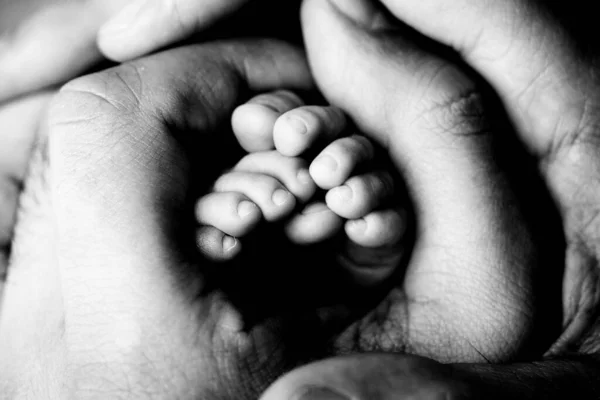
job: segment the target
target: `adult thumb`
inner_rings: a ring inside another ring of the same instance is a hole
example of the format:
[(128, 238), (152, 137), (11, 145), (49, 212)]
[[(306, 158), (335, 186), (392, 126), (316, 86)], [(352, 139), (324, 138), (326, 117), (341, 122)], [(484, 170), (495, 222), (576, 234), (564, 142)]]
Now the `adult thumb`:
[(260, 400), (336, 400), (463, 399), (564, 399), (576, 392), (579, 399), (597, 399), (594, 388), (598, 383), (598, 366), (588, 359), (550, 360), (541, 362), (505, 365), (475, 364), (442, 364), (419, 356), (391, 354), (358, 354), (319, 361), (299, 368), (285, 375), (273, 384), (262, 396)]
[(104, 25), (98, 33), (98, 45), (105, 56), (116, 61), (126, 61), (154, 51), (162, 47), (186, 38), (196, 31), (204, 29), (220, 18), (236, 10), (249, 0), (135, 0)]

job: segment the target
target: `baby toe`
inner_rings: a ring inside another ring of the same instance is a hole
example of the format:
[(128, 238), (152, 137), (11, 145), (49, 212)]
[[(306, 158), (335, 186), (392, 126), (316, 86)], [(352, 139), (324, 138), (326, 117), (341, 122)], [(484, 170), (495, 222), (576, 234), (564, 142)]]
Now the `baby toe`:
[(391, 246), (400, 242), (404, 236), (407, 227), (405, 212), (391, 209), (375, 211), (368, 214), (363, 218), (347, 221), (345, 225), (345, 230), (348, 238), (357, 244), (366, 247), (374, 247)]
[(321, 188), (327, 190), (340, 185), (349, 178), (352, 172), (359, 167), (371, 160), (374, 155), (374, 148), (371, 142), (367, 138), (357, 135), (352, 135), (354, 136), (337, 139), (323, 150), (311, 164), (309, 169), (311, 176), (317, 185)]
[(390, 199), (394, 191), (394, 183), (390, 173), (383, 171), (379, 171), (351, 177), (343, 185), (335, 187), (327, 192), (325, 200), (329, 208), (341, 217), (348, 219), (355, 219), (360, 218), (377, 208)]
[(303, 202), (307, 201), (316, 192), (316, 186), (311, 177), (306, 167), (306, 163), (303, 159), (296, 157), (289, 157), (282, 155), (277, 151), (270, 151), (268, 152), (260, 152), (248, 154), (234, 167), (234, 171), (242, 171), (268, 175), (278, 180), (288, 190), (295, 196), (298, 201)]
[(342, 135), (348, 124), (345, 116), (339, 108), (328, 106), (303, 106), (291, 110), (280, 116), (275, 123), (273, 130), (273, 139), (275, 147), (281, 154), (288, 156), (297, 156), (303, 153), (317, 142), (328, 142)]
[(259, 173), (255, 173), (242, 171), (232, 171), (220, 177), (214, 184), (214, 190), (218, 192), (237, 192), (242, 194), (258, 206), (265, 220), (270, 221), (275, 221), (288, 215), (294, 209), (296, 202), (295, 198), (278, 180), (271, 176)]
[(311, 203), (304, 208), (301, 212), (295, 215), (285, 226), (285, 232), (288, 238), (293, 242), (299, 244), (312, 244), (324, 241), (330, 238), (340, 231), (343, 225), (343, 220), (329, 209), (324, 203)]
[(231, 236), (237, 237), (247, 234), (253, 227), (257, 225), (261, 218), (261, 213), (256, 204), (252, 202), (240, 192), (214, 192), (200, 198), (196, 205), (196, 217), (199, 224), (204, 225), (212, 226)]
[(197, 247), (201, 254), (206, 258), (213, 261), (220, 262), (228, 261), (236, 257), (239, 253), (241, 249), (241, 244), (237, 239), (224, 233), (216, 228), (211, 226), (200, 226), (196, 233), (196, 241)]
[(275, 123), (280, 115), (303, 104), (302, 100), (292, 92), (283, 90), (259, 95), (253, 98), (246, 103), (236, 108), (233, 113), (231, 121), (233, 131), (238, 141), (242, 148), (249, 152), (261, 151), (272, 149), (274, 145), (273, 138), (273, 130)]

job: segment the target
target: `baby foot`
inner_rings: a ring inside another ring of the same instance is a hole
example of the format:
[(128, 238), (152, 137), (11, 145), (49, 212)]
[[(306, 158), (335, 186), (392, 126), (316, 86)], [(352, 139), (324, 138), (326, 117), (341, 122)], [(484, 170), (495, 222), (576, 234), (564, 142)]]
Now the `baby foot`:
[[(218, 212), (212, 208), (211, 215), (201, 219), (203, 212), (199, 209), (199, 222), (218, 229), (209, 232), (205, 226), (198, 236), (199, 247), (221, 259), (233, 258), (239, 251), (240, 247), (233, 237), (245, 235), (256, 226), (262, 213), (267, 222), (279, 220), (290, 215), (295, 208), (291, 205), (273, 209), (274, 186), (280, 181), (295, 197), (294, 206), (301, 211), (294, 214), (285, 225), (284, 231), (289, 240), (298, 244), (314, 244), (331, 238), (343, 229), (354, 245), (374, 248), (393, 246), (402, 239), (406, 224), (404, 213), (389, 204), (395, 191), (395, 184), (389, 172), (374, 168), (374, 145), (361, 135), (346, 136), (350, 125), (342, 112), (336, 107), (304, 105), (298, 96), (286, 91), (278, 91), (257, 96), (235, 110), (232, 116), (232, 127), (239, 142), (246, 150), (253, 151), (277, 148), (273, 151), (259, 151), (243, 158), (234, 169), (220, 178), (215, 185), (215, 192), (234, 196), (229, 202), (235, 205), (242, 199), (256, 200), (257, 216), (244, 220), (230, 210), (236, 209), (213, 193), (200, 202), (215, 200), (230, 215), (221, 221)], [(309, 193), (294, 186), (299, 182), (286, 176), (294, 173), (303, 180), (314, 181), (323, 191), (321, 200), (311, 199), (316, 184)], [(310, 166), (309, 172), (305, 167), (298, 167), (299, 157), (317, 154), (318, 150), (322, 150)], [(254, 183), (248, 174), (263, 174), (261, 181), (269, 181), (269, 185)], [(226, 257), (223, 245), (233, 246)], [(215, 237), (211, 242), (205, 239), (211, 235)], [(233, 230), (230, 221), (237, 221)], [(295, 167), (284, 167), (291, 162)], [(223, 235), (220, 242), (218, 234)]]
[(274, 150), (247, 154), (229, 171), (220, 176), (215, 183), (212, 192), (200, 198), (196, 205), (196, 217), (201, 226), (197, 235), (198, 246), (204, 255), (215, 260), (228, 260), (238, 254), (241, 249), (240, 242), (235, 238), (245, 236), (263, 219), (268, 222), (275, 222), (291, 214), (298, 201), (306, 201), (314, 194), (316, 187), (309, 174), (305, 161), (296, 157), (287, 157)]

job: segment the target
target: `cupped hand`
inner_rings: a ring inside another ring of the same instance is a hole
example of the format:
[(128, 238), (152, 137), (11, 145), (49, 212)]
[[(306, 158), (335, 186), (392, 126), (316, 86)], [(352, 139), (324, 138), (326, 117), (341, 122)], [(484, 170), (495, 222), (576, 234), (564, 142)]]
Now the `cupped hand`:
[[(431, 161), (432, 170), (457, 166), (482, 188), (453, 174), (421, 182), (414, 196), (417, 205), (441, 207), (428, 222), (440, 238), (450, 229), (467, 242), (431, 243), (433, 250), (464, 251), (466, 264), (433, 264), (439, 253), (416, 249), (417, 263), (384, 300), (358, 291), (350, 308), (324, 307), (314, 301), (321, 293), (330, 302), (342, 284), (332, 279), (335, 252), (303, 251), (306, 271), (291, 269), (285, 259), (273, 260), (271, 272), (289, 280), (267, 285), (269, 277), (257, 260), (225, 269), (197, 258), (191, 204), (204, 183), (212, 182), (228, 159), (240, 157), (226, 128), (232, 109), (253, 92), (277, 88), (308, 89), (312, 84), (301, 53), (279, 42), (254, 41), (193, 46), (165, 52), (70, 82), (55, 99), (47, 117), (48, 136), (37, 148), (22, 199), (0, 325), (0, 365), (5, 387), (2, 392), (24, 396), (52, 393), (56, 397), (94, 398), (121, 395), (131, 398), (165, 397), (202, 398), (220, 397), (253, 398), (275, 378), (296, 365), (325, 356), (359, 350), (383, 349), (412, 352), (450, 361), (500, 360), (520, 354), (531, 333), (527, 297), (531, 290), (526, 267), (535, 255), (515, 239), (529, 240), (527, 225), (521, 224), (515, 207), (512, 236), (485, 231), (488, 226), (504, 226), (506, 217), (489, 202), (489, 196), (513, 205), (513, 197), (502, 174), (485, 159), (488, 147), (479, 144), (479, 135), (447, 148), (450, 154)], [(463, 212), (466, 206), (475, 222), (448, 226), (440, 214)], [(481, 288), (466, 296), (476, 284), (467, 275), (477, 272)], [(479, 308), (492, 312), (473, 322)], [(517, 339), (501, 332), (509, 324)], [(274, 313), (262, 313), (261, 305), (273, 307)], [(479, 242), (489, 246), (486, 253), (477, 249)], [(481, 230), (462, 233), (462, 225)], [(407, 148), (416, 158), (419, 148)], [(453, 317), (470, 325), (455, 325)], [(495, 301), (507, 306), (494, 308)], [(494, 240), (501, 241), (500, 252)]]
[(0, 322), (0, 371), (3, 395), (13, 398), (29, 397), (88, 398), (123, 396), (130, 398), (208, 398), (212, 396), (253, 397), (276, 375), (314, 352), (305, 342), (296, 340), (294, 348), (286, 345), (288, 337), (305, 332), (301, 321), (293, 321), (301, 333), (273, 319), (247, 332), (238, 313), (211, 276), (207, 263), (198, 260), (193, 241), (193, 214), (189, 208), (195, 188), (212, 180), (219, 171), (214, 155), (226, 160), (232, 151), (225, 128), (234, 107), (253, 92), (283, 87), (300, 90), (310, 88), (311, 82), (302, 53), (286, 45), (268, 40), (182, 48), (76, 80), (65, 86), (54, 100), (43, 126), (49, 132), (36, 148), (21, 202)]
[[(476, 364), (440, 365), (429, 360), (400, 355), (356, 355), (319, 362), (292, 372), (273, 385), (263, 398), (272, 400), (305, 394), (303, 399), (342, 398), (566, 398), (576, 392), (579, 398), (597, 398), (598, 379), (596, 314), (598, 309), (597, 284), (597, 252), (598, 166), (597, 145), (598, 93), (595, 44), (581, 43), (545, 5), (529, 1), (485, 2), (382, 1), (388, 9), (383, 12), (368, 1), (312, 1), (304, 2), (304, 26), (311, 63), (318, 85), (333, 104), (340, 106), (362, 127), (396, 153), (414, 187), (416, 203), (426, 205), (426, 190), (444, 190), (444, 184), (424, 186), (428, 171), (456, 183), (463, 179), (463, 194), (472, 183), (482, 188), (487, 180), (475, 180), (478, 174), (497, 162), (515, 186), (515, 193), (526, 196), (521, 215), (511, 218), (510, 223), (530, 220), (534, 241), (523, 246), (538, 250), (537, 266), (528, 259), (517, 269), (527, 277), (516, 286), (526, 297), (531, 332), (536, 342), (523, 345), (522, 362), (502, 365)], [(502, 146), (510, 134), (510, 126), (496, 119), (488, 130), (497, 138), (482, 150), (476, 142), (486, 139), (468, 122), (480, 120), (481, 114), (497, 114), (498, 108), (482, 108), (477, 99), (490, 88), (496, 93), (520, 142)], [(465, 332), (487, 318), (485, 302), (472, 309), (464, 304), (439, 317), (438, 322), (455, 312), (451, 321)], [(530, 153), (544, 185), (539, 187), (526, 183), (531, 173), (516, 161), (522, 147)], [(435, 165), (465, 145), (479, 167), (469, 167), (465, 156), (451, 167), (436, 171)], [(480, 284), (469, 280), (486, 265), (479, 262), (474, 270), (462, 269), (473, 273), (455, 280), (455, 287), (472, 287), (464, 299), (476, 300)], [(559, 234), (550, 244), (542, 245), (544, 233), (556, 232), (551, 205), (538, 201), (552, 199), (560, 217), (560, 229), (566, 245), (563, 250)], [(419, 56), (420, 64), (411, 56), (420, 52), (406, 40), (415, 37), (443, 60)], [(430, 274), (411, 279), (409, 269), (405, 285), (422, 280), (422, 287), (445, 281)], [(424, 222), (443, 210), (444, 203), (416, 210)], [(485, 201), (506, 211), (510, 205), (493, 194)], [(426, 225), (421, 239), (434, 236), (441, 224)], [(459, 216), (465, 222), (481, 208), (471, 207)], [(507, 333), (509, 341), (519, 336), (507, 326), (496, 333)], [(537, 344), (546, 351), (544, 356), (526, 351)], [(412, 352), (443, 361), (437, 352)], [(436, 337), (425, 332), (408, 330), (418, 338)], [(426, 254), (434, 254), (426, 241), (419, 246)], [(458, 242), (468, 236), (458, 234), (461, 225), (453, 225)], [(455, 339), (440, 347), (446, 349), (461, 343)], [(513, 309), (505, 302), (497, 301), (498, 309)], [(389, 23), (390, 13), (402, 21)], [(391, 323), (387, 335), (398, 331)], [(436, 240), (433, 247), (448, 250)], [(489, 149), (496, 149), (496, 156), (490, 157)], [(495, 239), (490, 241), (494, 247), (502, 242)], [(529, 279), (529, 291), (521, 284)], [(462, 254), (476, 254), (466, 248)], [(555, 285), (562, 277), (562, 288)], [(417, 256), (410, 268), (417, 266)], [(452, 337), (444, 331), (443, 338)]]

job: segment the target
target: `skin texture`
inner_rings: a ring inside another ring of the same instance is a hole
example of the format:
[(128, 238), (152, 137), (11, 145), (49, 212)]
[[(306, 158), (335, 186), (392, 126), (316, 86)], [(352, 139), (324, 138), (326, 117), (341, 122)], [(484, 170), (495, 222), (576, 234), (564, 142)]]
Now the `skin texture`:
[(123, 6), (124, 2), (119, 0), (68, 0), (64, 1), (52, 0), (7, 0), (0, 2), (0, 74), (3, 78), (0, 83), (0, 102), (62, 83), (87, 71), (101, 62), (102, 57), (95, 43), (98, 30), (103, 23)]
[[(10, 394), (29, 391), (30, 397), (36, 398), (36, 390), (46, 393), (54, 391), (70, 390), (88, 397), (104, 397), (100, 387), (114, 394), (129, 398), (161, 397), (161, 389), (172, 395), (192, 398), (200, 393), (201, 398), (220, 397), (253, 396), (280, 372), (294, 365), (294, 361), (278, 363), (274, 360), (293, 360), (293, 356), (272, 357), (272, 351), (267, 351), (272, 366), (258, 362), (251, 365), (263, 365), (265, 369), (256, 369), (249, 375), (260, 375), (263, 370), (262, 378), (237, 379), (235, 366), (245, 365), (238, 359), (230, 363), (213, 361), (227, 359), (227, 351), (220, 353), (225, 358), (213, 357), (202, 351), (202, 345), (195, 335), (185, 334), (191, 331), (198, 332), (195, 322), (190, 323), (190, 315), (201, 315), (200, 324), (209, 330), (217, 324), (209, 322), (229, 313), (218, 312), (218, 304), (229, 304), (214, 300), (198, 299), (196, 288), (192, 288), (193, 296), (185, 297), (187, 285), (169, 285), (163, 277), (172, 275), (170, 266), (181, 263), (166, 262), (158, 266), (154, 253), (169, 261), (173, 254), (179, 254), (180, 247), (167, 240), (155, 240), (164, 237), (163, 230), (155, 227), (163, 220), (154, 218), (157, 203), (146, 199), (157, 199), (155, 192), (147, 184), (155, 181), (140, 178), (154, 175), (144, 168), (165, 158), (153, 157), (158, 153), (148, 152), (151, 156), (139, 158), (139, 153), (131, 154), (132, 144), (147, 143), (143, 139), (146, 133), (156, 131), (145, 129), (130, 143), (114, 126), (124, 128), (127, 120), (133, 126), (147, 127), (148, 116), (156, 116), (157, 106), (148, 105), (147, 99), (142, 104), (148, 107), (138, 114), (146, 119), (131, 119), (140, 103), (135, 91), (136, 73), (111, 73), (104, 73), (78, 82), (58, 98), (49, 116), (53, 128), (49, 137), (51, 151), (49, 157), (37, 156), (31, 170), (27, 195), (23, 201), (23, 215), (18, 226), (16, 246), (15, 259), (10, 285), (5, 298), (5, 310), (16, 314), (3, 314), (0, 328), (4, 345), (1, 361), (8, 365), (2, 365), (2, 375), (5, 379), (7, 389), (0, 392)], [(536, 114), (523, 113), (516, 133), (533, 149), (542, 149), (548, 131), (558, 133), (551, 138), (560, 138), (561, 145), (549, 153), (538, 154), (544, 177), (557, 200), (561, 214), (566, 241), (568, 246), (564, 289), (562, 338), (556, 342), (551, 352), (556, 358), (533, 364), (515, 364), (498, 367), (483, 365), (457, 365), (443, 368), (430, 361), (400, 356), (382, 356), (373, 363), (362, 357), (351, 357), (315, 364), (287, 376), (270, 390), (265, 396), (283, 395), (287, 396), (309, 385), (322, 384), (333, 386), (337, 383), (341, 390), (358, 398), (369, 396), (368, 388), (376, 387), (381, 398), (393, 398), (402, 395), (408, 386), (401, 384), (403, 377), (414, 383), (416, 388), (428, 389), (435, 386), (448, 396), (484, 395), (488, 398), (498, 397), (525, 398), (554, 396), (560, 398), (570, 395), (577, 389), (580, 397), (596, 398), (595, 388), (598, 371), (595, 359), (583, 354), (593, 354), (596, 349), (594, 318), (597, 301), (595, 296), (596, 254), (594, 243), (597, 243), (594, 216), (597, 202), (594, 187), (597, 165), (594, 148), (594, 112), (589, 111), (577, 124), (578, 118), (557, 122), (549, 128), (523, 129), (522, 121), (536, 121)], [(585, 110), (595, 110), (593, 70), (588, 58), (559, 51), (554, 53), (556, 42), (548, 39), (549, 51), (559, 63), (570, 64), (570, 60), (580, 60), (571, 64), (579, 66), (575, 72), (567, 73), (567, 80), (553, 78), (553, 68), (548, 69), (548, 81), (535, 79), (531, 81), (526, 77), (517, 88), (510, 89), (505, 82), (493, 78), (499, 74), (491, 73), (490, 67), (470, 61), (490, 81), (505, 103), (509, 103), (510, 93), (514, 90), (518, 99), (519, 89), (529, 88), (540, 93), (548, 93), (548, 98), (569, 99), (569, 87), (582, 88)], [(395, 13), (424, 32), (434, 36), (436, 27), (421, 26), (422, 21), (433, 20), (424, 6), (435, 5), (433, 1), (416, 3), (405, 1), (394, 4), (412, 4), (403, 10), (397, 7)], [(62, 244), (58, 253), (65, 252), (60, 258), (60, 275), (48, 260), (53, 260), (52, 249), (39, 245), (56, 236), (50, 221), (56, 214)], [(154, 262), (142, 261), (137, 257), (118, 262), (125, 252), (116, 253), (126, 243), (133, 243), (135, 237), (136, 248)], [(166, 316), (171, 317), (169, 325), (179, 328), (154, 335), (143, 335), (144, 340), (139, 343), (138, 326), (153, 328), (144, 331), (160, 330)], [(85, 244), (99, 247), (95, 250), (97, 266), (111, 253), (117, 262), (104, 264), (99, 268), (79, 268), (83, 266), (94, 267)], [(98, 147), (117, 150), (100, 165), (88, 158)], [(164, 87), (173, 87), (173, 82), (168, 82), (172, 85), (156, 85), (158, 92), (174, 93), (172, 97), (162, 95), (157, 104), (164, 107), (162, 102), (180, 98), (178, 91), (170, 92)], [(451, 44), (461, 51), (470, 47), (461, 47), (461, 43), (476, 43), (462, 41), (445, 31), (437, 36), (440, 40), (452, 39)], [(172, 126), (178, 122), (186, 128), (196, 125), (182, 123), (181, 114), (160, 114)], [(575, 101), (566, 101), (558, 106), (559, 111), (581, 110), (582, 103)], [(327, 84), (327, 74), (322, 74), (318, 79), (325, 92), (329, 91), (329, 96), (335, 96), (335, 85)], [(98, 87), (105, 91), (111, 88), (108, 104), (97, 98)], [(546, 26), (557, 32), (559, 38), (565, 33), (547, 20), (538, 26)], [(127, 203), (124, 198), (128, 201), (134, 200), (134, 204), (124, 210), (128, 216), (116, 213), (120, 206)], [(78, 300), (91, 294), (98, 294), (102, 301), (88, 302)], [(172, 360), (171, 367), (176, 365), (181, 368), (161, 368), (164, 362), (151, 362), (164, 359)], [(22, 309), (27, 305), (32, 312), (24, 320), (17, 311)], [(563, 113), (552, 108), (548, 115), (578, 115), (576, 111)], [(147, 384), (140, 382), (143, 376), (163, 377)], [(102, 240), (91, 240), (92, 244), (86, 242), (89, 232), (93, 232)], [(119, 369), (124, 365), (127, 369), (128, 382), (122, 382), (123, 375)], [(31, 249), (24, 238), (36, 243), (37, 252), (25, 251)], [(489, 15), (492, 20), (500, 20), (495, 9), (491, 7)], [(44, 190), (51, 192), (55, 204), (49, 204), (47, 193), (44, 200)], [(107, 273), (106, 269), (118, 264), (121, 268), (116, 269), (117, 274)], [(528, 64), (536, 65), (536, 51), (522, 51), (535, 57)], [(26, 349), (4, 357), (6, 349)], [(96, 337), (99, 342), (85, 343), (82, 337)], [(423, 19), (411, 19), (410, 9), (418, 16), (422, 11)], [(183, 296), (183, 305), (193, 303), (190, 298), (197, 300), (192, 307), (179, 307)], [(518, 106), (517, 110), (510, 111), (513, 117), (527, 107)], [(107, 244), (116, 246), (104, 248), (101, 244), (106, 237), (110, 239)], [(158, 187), (169, 186), (157, 175)], [(197, 311), (216, 308), (217, 312), (203, 314)], [(106, 204), (110, 204), (115, 215), (107, 215)], [(464, 16), (470, 22), (479, 20), (465, 12)], [(235, 326), (235, 322), (225, 317), (225, 326)], [(86, 327), (94, 326), (93, 336), (85, 333)], [(139, 300), (145, 293), (152, 293), (152, 299)], [(241, 383), (246, 387), (233, 394), (239, 386), (229, 382)], [(148, 300), (148, 304), (158, 306), (149, 310), (142, 305)], [(106, 278), (111, 276), (124, 277), (116, 282)], [(153, 339), (162, 335), (169, 337), (169, 341)], [(31, 369), (32, 362), (43, 367), (38, 370)], [(361, 114), (355, 110), (352, 117), (360, 120)], [(33, 257), (38, 254), (39, 259), (26, 261), (25, 256)], [(65, 260), (67, 264), (72, 263), (79, 267), (64, 268)], [(195, 279), (182, 279), (193, 287)], [(556, 71), (572, 71), (562, 65)], [(103, 324), (97, 324), (103, 318), (112, 322)], [(559, 87), (546, 86), (547, 82), (554, 82)], [(82, 282), (87, 284), (84, 290), (76, 284)], [(114, 329), (114, 321), (125, 322), (116, 326), (120, 329)], [(124, 188), (128, 188), (128, 196), (120, 193)], [(175, 346), (170, 349), (160, 348), (166, 344)], [(346, 107), (352, 104), (352, 97), (348, 97)], [(44, 160), (52, 167), (44, 170)], [(22, 326), (14, 326), (13, 321), (21, 321)], [(534, 105), (540, 106), (547, 103), (534, 101)], [(174, 379), (173, 369), (181, 372)], [(570, 49), (568, 45), (557, 45), (562, 49)], [(150, 145), (165, 144), (150, 140)], [(115, 384), (109, 388), (105, 385), (107, 381)], [(17, 268), (21, 266), (35, 266), (35, 268)], [(123, 336), (130, 340), (114, 340)], [(137, 310), (132, 319), (130, 310)], [(93, 357), (101, 357), (100, 361), (94, 362)], [(574, 351), (578, 355), (570, 355), (567, 351)], [(32, 232), (38, 233), (40, 237), (33, 237)], [(83, 244), (74, 247), (71, 242)], [(62, 129), (69, 125), (73, 130)], [(49, 181), (55, 181), (50, 185), (43, 184)], [(96, 270), (100, 273), (86, 275)], [(382, 369), (389, 372), (382, 376)], [(466, 23), (459, 26), (466, 27), (471, 25)], [(76, 212), (79, 207), (82, 218)], [(7, 325), (5, 321), (11, 321), (11, 327)], [(125, 163), (133, 158), (136, 162)], [(31, 297), (32, 292), (40, 298)], [(499, 50), (498, 57), (505, 53)], [(506, 65), (515, 65), (507, 60)], [(41, 353), (47, 356), (40, 360)], [(216, 101), (220, 105), (229, 103)], [(111, 329), (100, 329), (108, 325)], [(441, 384), (432, 385), (433, 380)], [(133, 181), (139, 184), (129, 186)], [(83, 271), (78, 277), (77, 270)], [(170, 210), (159, 206), (160, 210)], [(524, 15), (537, 15), (533, 12)], [(39, 329), (26, 329), (33, 326)], [(163, 385), (155, 382), (168, 382)], [(388, 383), (401, 383), (394, 386)], [(554, 93), (568, 94), (559, 96)], [(204, 348), (216, 348), (212, 345)], [(125, 75), (124, 83), (120, 80)], [(426, 393), (419, 393), (426, 398)], [(307, 336), (301, 338), (306, 342)]]
[[(486, 316), (490, 292), (480, 291), (467, 298), (460, 292), (447, 292), (447, 296), (430, 303), (409, 302), (402, 293), (410, 291), (419, 298), (428, 299), (461, 278), (462, 268), (426, 280), (435, 284), (422, 286), (417, 280), (396, 281), (383, 301), (379, 293), (349, 291), (357, 301), (345, 301), (344, 282), (336, 273), (336, 262), (372, 265), (387, 264), (395, 251), (373, 254), (346, 247), (325, 253), (319, 249), (301, 249), (298, 255), (275, 252), (272, 258), (244, 259), (232, 270), (220, 270), (195, 257), (193, 230), (177, 221), (192, 221), (190, 202), (203, 180), (214, 181), (206, 164), (207, 154), (222, 148), (223, 158), (237, 157), (229, 135), (219, 129), (228, 119), (234, 106), (247, 99), (251, 92), (284, 87), (307, 90), (312, 82), (300, 53), (276, 42), (193, 46), (163, 53), (74, 81), (55, 98), (46, 119), (47, 136), (34, 157), (22, 203), (0, 327), (0, 370), (10, 397), (35, 397), (48, 392), (59, 398), (102, 398), (120, 396), (131, 398), (255, 398), (277, 376), (295, 366), (314, 359), (355, 350), (391, 349), (425, 354), (440, 360), (470, 361), (507, 359), (519, 353), (529, 334), (528, 306), (518, 292), (510, 292), (513, 263), (492, 263), (503, 267), (480, 277), (512, 306), (484, 323), (473, 325), (443, 318), (430, 321), (443, 330), (431, 329), (405, 314), (468, 305), (473, 314)], [(448, 198), (448, 209), (479, 203), (484, 189), (460, 190), (461, 199)], [(483, 226), (494, 224), (499, 214), (484, 207), (476, 220)], [(504, 185), (501, 176), (484, 171), (483, 181)], [(508, 320), (515, 336), (490, 335), (490, 326), (501, 334)], [(410, 270), (428, 275), (429, 264), (422, 261)], [(281, 255), (300, 262), (281, 268)], [(511, 260), (532, 255), (517, 248)], [(425, 199), (442, 195), (417, 189)], [(319, 273), (320, 281), (301, 280)], [(274, 278), (281, 284), (276, 287), (264, 283)], [(484, 240), (505, 240), (503, 233)], [(20, 316), (23, 308), (31, 310), (26, 317)]]
[[(456, 49), (467, 63), (489, 82), (503, 104), (521, 143), (508, 148), (512, 152), (523, 145), (533, 154), (533, 162), (552, 197), (561, 218), (565, 244), (562, 280), (562, 326), (544, 361), (501, 366), (457, 365), (445, 370), (424, 360), (388, 356), (357, 356), (327, 360), (296, 371), (281, 379), (265, 394), (264, 399), (287, 398), (311, 388), (324, 386), (349, 398), (388, 398), (441, 396), (445, 398), (565, 398), (576, 392), (580, 398), (598, 398), (598, 380), (596, 311), (598, 307), (597, 286), (597, 209), (599, 201), (595, 183), (598, 169), (597, 144), (598, 94), (594, 43), (573, 43), (584, 30), (568, 30), (569, 14), (559, 25), (550, 10), (526, 1), (494, 2), (454, 2), (383, 0), (391, 13), (424, 34)], [(376, 100), (385, 97), (393, 77), (399, 82), (406, 82), (405, 71), (418, 73), (405, 66), (407, 47), (397, 36), (415, 35), (404, 27), (391, 31), (385, 15), (365, 1), (311, 1), (304, 2), (304, 26), (311, 62), (317, 83), (330, 101), (342, 107), (356, 122), (384, 140), (403, 122), (395, 120), (396, 113), (385, 113), (383, 105), (363, 99), (368, 87)], [(550, 227), (551, 207), (543, 210), (538, 226)], [(438, 47), (438, 53), (456, 62), (455, 54)], [(534, 296), (545, 296), (551, 288), (538, 286)], [(433, 82), (443, 87), (444, 73), (439, 73)], [(460, 89), (455, 80), (446, 82), (446, 88)], [(533, 186), (524, 185), (521, 189), (528, 193), (537, 193)], [(513, 178), (513, 184), (528, 174), (519, 166), (520, 179)], [(539, 310), (548, 309), (552, 303), (541, 302)], [(544, 263), (544, 274), (552, 271), (551, 264)], [(470, 72), (472, 82), (479, 82), (477, 74)], [(487, 94), (486, 86), (479, 86), (478, 92)], [(460, 120), (465, 121), (472, 113), (467, 111)], [(372, 90), (384, 80), (387, 86)], [(355, 82), (352, 87), (344, 86), (343, 82)], [(546, 297), (556, 299), (560, 291)], [(506, 136), (508, 131), (495, 133)], [(329, 41), (320, 40), (326, 34)]]
[[(146, 1), (120, 0), (3, 0), (0, 5), (0, 102), (62, 84), (75, 77), (112, 65), (109, 60), (126, 61), (187, 39), (195, 33), (199, 33), (197, 40), (205, 41), (215, 37), (237, 37), (242, 30), (244, 35), (262, 35), (268, 32), (279, 37), (287, 37), (292, 27), (297, 31), (297, 20), (298, 0), (283, 3), (276, 0), (264, 0), (249, 2), (245, 0), (179, 0), (175, 1), (151, 0)], [(123, 18), (119, 16), (121, 11), (132, 19), (124, 26)], [(143, 8), (146, 12), (131, 12), (132, 7), (139, 10), (141, 3), (147, 3)], [(111, 32), (108, 25), (121, 28)], [(279, 19), (272, 19), (270, 15), (277, 15)]]
[[(332, 335), (339, 327), (320, 323), (331, 310), (324, 299), (322, 311), (288, 308), (305, 306), (294, 293), (287, 299), (266, 286), (265, 271), (239, 271), (239, 281), (230, 279), (231, 269), (220, 271), (205, 260), (198, 260), (193, 243), (193, 228), (173, 221), (192, 221), (190, 203), (202, 182), (192, 181), (191, 176), (213, 182), (215, 175), (189, 174), (193, 171), (218, 171), (207, 154), (223, 148), (224, 159), (237, 157), (231, 145), (233, 137), (216, 128), (226, 123), (234, 107), (252, 92), (282, 87), (305, 90), (312, 84), (300, 52), (275, 42), (188, 47), (78, 80), (67, 85), (53, 102), (43, 127), (48, 129), (33, 158), (21, 206), (0, 324), (3, 391), (9, 398), (34, 397), (47, 392), (59, 398), (89, 398), (119, 395), (136, 398), (175, 396), (188, 397), (230, 396), (243, 399), (257, 396), (275, 376), (301, 362), (327, 354), (326, 343), (318, 339)], [(276, 297), (282, 300), (275, 305), (282, 307), (246, 320)], [(307, 271), (290, 269), (278, 272), (298, 284), (297, 276), (307, 276)], [(136, 372), (124, 374), (113, 362)], [(31, 311), (27, 316), (18, 316), (25, 307)], [(123, 250), (131, 246), (138, 248), (133, 254)], [(235, 304), (249, 305), (251, 310), (242, 310)], [(342, 322), (344, 315), (325, 322)], [(186, 154), (185, 149), (198, 149), (199, 153)], [(195, 85), (179, 80), (186, 75)], [(31, 252), (32, 240), (41, 245)], [(31, 364), (41, 365), (41, 370), (30, 369)], [(210, 160), (212, 169), (207, 169), (204, 160)], [(258, 366), (246, 371), (245, 364)], [(324, 279), (324, 288), (333, 281)], [(263, 289), (269, 298), (260, 298)], [(313, 294), (323, 288), (311, 288)]]

